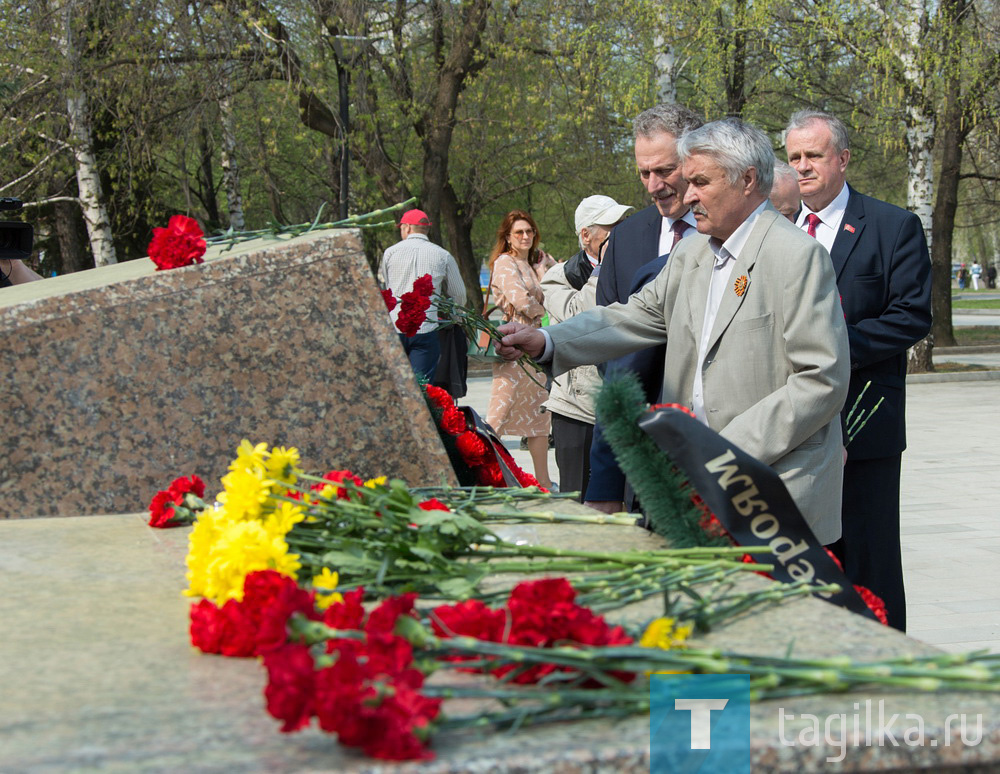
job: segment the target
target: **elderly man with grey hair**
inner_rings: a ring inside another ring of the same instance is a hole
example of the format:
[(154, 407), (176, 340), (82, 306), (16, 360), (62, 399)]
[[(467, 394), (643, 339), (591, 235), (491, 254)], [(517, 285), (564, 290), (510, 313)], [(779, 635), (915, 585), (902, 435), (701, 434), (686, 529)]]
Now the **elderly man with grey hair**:
[(683, 134), (677, 145), (687, 189), (684, 198), (696, 217), (699, 234), (681, 241), (662, 272), (626, 303), (597, 308), (543, 331), (512, 323), (500, 328), (505, 335), (498, 352), (511, 360), (523, 352), (550, 363), (553, 374), (663, 342), (666, 346), (662, 400), (688, 406), (701, 421), (756, 458), (772, 467), (780, 476), (819, 541), (825, 544), (839, 537), (842, 472), (842, 438), (839, 414), (845, 399), (850, 370), (846, 329), (828, 253), (768, 204), (775, 160), (769, 139), (763, 132), (737, 119), (725, 119)]
[(784, 216), (794, 223), (801, 206), (801, 202), (797, 172), (786, 162), (777, 160), (774, 167), (774, 181), (769, 198), (772, 205)]

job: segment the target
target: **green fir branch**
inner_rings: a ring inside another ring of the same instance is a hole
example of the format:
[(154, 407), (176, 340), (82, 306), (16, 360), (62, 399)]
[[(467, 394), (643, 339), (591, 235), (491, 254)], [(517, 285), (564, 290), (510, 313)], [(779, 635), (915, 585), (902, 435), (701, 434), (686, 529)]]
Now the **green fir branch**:
[(649, 436), (639, 428), (638, 423), (647, 406), (638, 378), (633, 373), (621, 373), (606, 379), (597, 399), (597, 418), (618, 462), (636, 493), (653, 531), (664, 537), (675, 547), (732, 545), (725, 537), (708, 535), (700, 524), (701, 513), (690, 498), (694, 492), (682, 474)]

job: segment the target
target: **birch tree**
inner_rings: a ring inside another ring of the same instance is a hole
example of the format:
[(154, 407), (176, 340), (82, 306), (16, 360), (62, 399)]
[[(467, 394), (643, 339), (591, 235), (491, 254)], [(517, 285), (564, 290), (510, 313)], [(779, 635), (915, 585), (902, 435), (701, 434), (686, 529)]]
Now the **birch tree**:
[(94, 148), (93, 134), (83, 67), (77, 37), (85, 7), (85, 0), (65, 0), (62, 9), (62, 25), (60, 43), (64, 64), (66, 110), (72, 149), (75, 158), (79, 200), (89, 237), (95, 265), (100, 266), (117, 263), (117, 257)]

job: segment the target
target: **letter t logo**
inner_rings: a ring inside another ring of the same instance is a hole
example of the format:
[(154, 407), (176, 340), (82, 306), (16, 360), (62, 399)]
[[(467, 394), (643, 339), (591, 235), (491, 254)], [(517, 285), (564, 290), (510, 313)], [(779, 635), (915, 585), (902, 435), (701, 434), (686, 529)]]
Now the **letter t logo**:
[(711, 749), (711, 711), (725, 709), (729, 699), (674, 699), (675, 710), (686, 710), (691, 712), (691, 750)]

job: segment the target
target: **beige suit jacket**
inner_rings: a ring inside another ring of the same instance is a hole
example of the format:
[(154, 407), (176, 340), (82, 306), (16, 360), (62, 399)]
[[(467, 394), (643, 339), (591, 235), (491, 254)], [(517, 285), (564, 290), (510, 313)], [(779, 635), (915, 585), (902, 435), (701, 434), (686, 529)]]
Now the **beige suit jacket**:
[[(700, 234), (681, 241), (659, 276), (630, 298), (629, 303), (599, 307), (547, 329), (554, 346), (552, 369), (555, 376), (581, 364), (597, 363), (667, 341), (662, 400), (691, 406), (695, 368), (702, 368), (705, 408), (709, 427), (778, 472), (819, 542), (827, 545), (841, 536), (842, 438), (839, 415), (847, 394), (850, 371), (847, 332), (828, 251), (768, 206), (759, 217), (732, 270), (711, 335), (704, 363), (698, 363), (698, 352), (714, 258), (706, 236)], [(735, 291), (746, 280), (743, 294)]]

